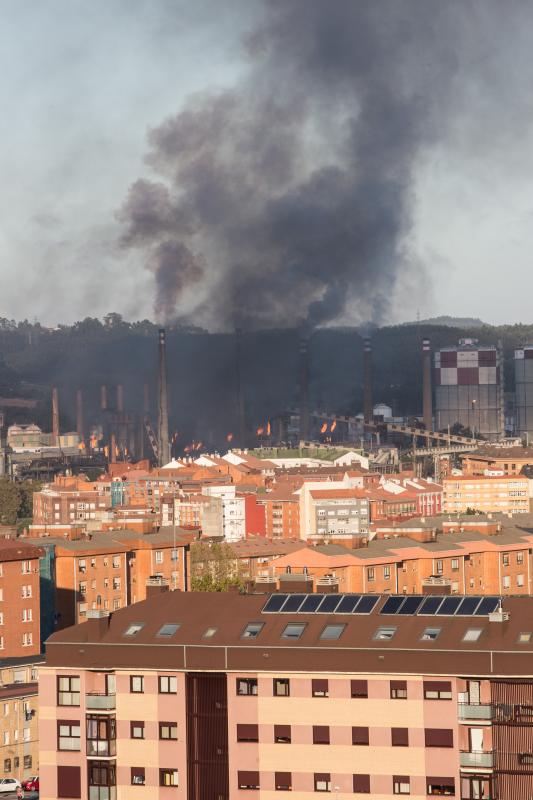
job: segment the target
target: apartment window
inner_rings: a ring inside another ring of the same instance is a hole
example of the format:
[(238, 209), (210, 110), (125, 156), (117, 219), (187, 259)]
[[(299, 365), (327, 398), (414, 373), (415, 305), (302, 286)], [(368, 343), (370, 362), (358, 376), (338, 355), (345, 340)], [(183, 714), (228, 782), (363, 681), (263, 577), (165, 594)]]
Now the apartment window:
[(114, 577), (113, 580), (113, 590), (117, 591), (120, 590), (121, 586), (121, 579), (117, 577)]
[(384, 566), (383, 569), (383, 579), (385, 580), (389, 580), (390, 578), (391, 573), (390, 570), (390, 566)]
[(80, 706), (80, 677), (76, 676), (59, 676), (57, 680), (57, 702), (59, 706)]
[(533, 765), (533, 753), (529, 752), (522, 752), (518, 754), (518, 763), (522, 765)]
[(145, 739), (145, 726), (143, 721), (130, 721), (130, 737), (133, 739)]
[(429, 700), (452, 700), (452, 691), (451, 682), (445, 681), (424, 681), (423, 687), (424, 691), (424, 699)]
[(4, 731), (3, 734), (3, 743), (5, 746), (9, 745), (10, 741), (9, 731)]
[(273, 681), (273, 692), (274, 696), (290, 696), (290, 683), (289, 679), (274, 678)]
[(398, 795), (406, 795), (410, 794), (410, 778), (407, 776), (393, 776), (393, 794)]
[(329, 681), (326, 679), (312, 679), (312, 697), (329, 697)]
[(509, 566), (510, 561), (510, 557), (509, 553), (506, 553), (502, 554), (502, 562), (503, 566)]
[(80, 722), (78, 721), (59, 720), (57, 723), (57, 749), (60, 751), (80, 751), (80, 743), (81, 731)]
[(452, 777), (426, 777), (426, 783), (427, 787), (426, 792), (428, 796), (455, 796), (455, 779)]
[(275, 791), (292, 791), (292, 773), (288, 772), (275, 772)]
[(11, 759), (7, 758), (9, 759), (4, 759), (4, 772), (6, 773), (10, 773), (11, 771)]
[(23, 561), (22, 564), (22, 573), (25, 574), (29, 574), (31, 571), (31, 562), (29, 561)]
[(241, 790), (258, 790), (260, 787), (259, 771), (238, 771), (238, 788)]
[(518, 565), (520, 565), (524, 563), (524, 555), (523, 551), (520, 551), (516, 553), (516, 561)]
[(140, 675), (130, 675), (130, 693), (144, 693), (144, 676)]
[(366, 774), (353, 774), (353, 793), (370, 793), (370, 775)]
[(391, 746), (409, 746), (409, 737), (408, 728), (391, 728)]
[(530, 642), (532, 637), (532, 633), (530, 632), (520, 632), (517, 639), (517, 643), (528, 643)]
[(158, 676), (159, 694), (177, 694), (177, 676)]
[(313, 727), (313, 744), (330, 744), (330, 733), (329, 726), (315, 725)]
[(420, 636), (420, 641), (433, 641), (437, 639), (441, 631), (441, 628), (428, 627), (424, 631), (421, 637)]
[(365, 746), (369, 745), (369, 728), (361, 726), (352, 726), (352, 745), (361, 745)]
[(31, 632), (24, 632), (22, 636), (22, 645), (25, 646), (32, 646), (33, 642), (33, 637)]
[(394, 626), (380, 626), (374, 635), (374, 640), (391, 640), (394, 636), (396, 632), (397, 628)]
[(397, 680), (395, 681), (390, 681), (390, 695), (391, 699), (407, 699), (407, 681)]
[(178, 729), (177, 722), (159, 722), (159, 739), (164, 740), (177, 740), (178, 736)]
[(163, 564), (163, 551), (155, 551), (155, 563), (158, 564)]
[(516, 577), (516, 581), (517, 587), (523, 587), (524, 585), (524, 574), (518, 574)]
[(473, 642), (477, 641), (480, 637), (483, 629), (474, 629), (472, 628), (467, 630), (463, 636), (463, 641), (468, 642)]
[(86, 723), (87, 749), (87, 755), (105, 757), (114, 756), (116, 752), (116, 721), (114, 717), (101, 715), (87, 716)]
[[(25, 622), (31, 622), (32, 620), (32, 610), (31, 608), (29, 609), (23, 609), (22, 612), (22, 621)], [(1, 616), (1, 620), (0, 624), (3, 624), (3, 615), (0, 615)]]
[(425, 728), (425, 747), (444, 747), (449, 748), (453, 747), (453, 729), (435, 729)]
[(128, 626), (123, 635), (130, 637), (136, 636), (144, 627), (145, 623), (141, 622), (137, 623), (133, 623)]
[(257, 724), (237, 724), (237, 742), (259, 742), (258, 726)]
[(218, 629), (215, 627), (209, 627), (211, 628), (207, 628), (203, 635), (203, 638), (211, 638), (216, 634)]
[(441, 559), (437, 559), (436, 562), (436, 571), (438, 575), (442, 574), (443, 572), (443, 562)]
[(25, 755), (23, 761), (24, 769), (28, 769), (32, 767), (32, 756), (30, 755)]
[(96, 559), (91, 557), (90, 564), (92, 568), (96, 567)]
[(503, 576), (503, 582), (502, 580), (503, 588), (506, 589), (510, 588), (510, 576)]
[(145, 785), (145, 767), (131, 767), (131, 785)]
[(79, 559), (78, 562), (78, 571), (82, 573), (85, 573), (87, 568), (85, 559)]
[(240, 638), (257, 638), (265, 624), (261, 622), (251, 622), (253, 623), (248, 623), (243, 632)]
[(451, 561), (451, 570), (454, 571), (458, 571), (459, 569), (459, 559), (457, 558), (452, 558)]
[(179, 550), (177, 549), (172, 549), (171, 552), (171, 561), (173, 561), (174, 562), (179, 560)]
[(346, 626), (345, 624), (330, 624), (325, 626), (320, 636), (320, 639), (325, 640), (338, 640), (341, 636)]
[(32, 586), (30, 585), (23, 585), (21, 588), (21, 594), (23, 598), (28, 599), (32, 597)]
[(116, 569), (120, 568), (120, 557), (118, 556), (114, 556), (112, 560), (112, 567)]
[(331, 778), (330, 773), (314, 773), (314, 792), (331, 792)]
[(274, 725), (274, 743), (291, 743), (291, 725)]
[(351, 681), (351, 698), (368, 698), (368, 680), (361, 680), (355, 679)]
[(14, 757), (13, 762), (14, 771), (15, 769), (16, 771), (19, 767), (20, 761), (19, 757)]
[(375, 568), (371, 567), (370, 567), (368, 568), (367, 569), (367, 579), (370, 583), (371, 582), (375, 580)]
[(285, 628), (282, 634), (282, 638), (287, 639), (299, 639), (302, 635), (306, 627), (306, 623), (289, 623)]
[(237, 678), (236, 683), (236, 691), (237, 695), (243, 696), (256, 695), (258, 694), (258, 684), (257, 679), (253, 678)]
[(172, 769), (159, 769), (159, 785), (162, 787), (176, 787), (179, 785), (178, 770)]

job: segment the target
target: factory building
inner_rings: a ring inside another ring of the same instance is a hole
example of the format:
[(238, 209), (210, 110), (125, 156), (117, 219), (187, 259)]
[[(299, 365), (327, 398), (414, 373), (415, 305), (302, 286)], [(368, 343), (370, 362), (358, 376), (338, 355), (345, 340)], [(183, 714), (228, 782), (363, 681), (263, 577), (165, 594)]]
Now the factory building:
[(533, 436), (533, 346), (530, 345), (514, 351), (514, 358), (515, 390), (515, 423), (516, 433), (529, 441)]
[(503, 359), (500, 349), (494, 346), (481, 346), (475, 339), (462, 339), (456, 347), (444, 348), (435, 352), (435, 370), (434, 374), (435, 394), (435, 417), (437, 430), (446, 430), (457, 424), (469, 429), (473, 435), (480, 435), (489, 440), (497, 440), (504, 435), (503, 377)]

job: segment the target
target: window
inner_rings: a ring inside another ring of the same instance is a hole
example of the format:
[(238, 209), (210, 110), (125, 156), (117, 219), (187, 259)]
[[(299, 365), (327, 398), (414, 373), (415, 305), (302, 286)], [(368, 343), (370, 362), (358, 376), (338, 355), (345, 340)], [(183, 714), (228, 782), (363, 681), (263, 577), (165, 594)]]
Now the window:
[(131, 785), (145, 785), (145, 767), (131, 767)]
[(237, 742), (259, 742), (258, 728), (258, 724), (237, 724)]
[(178, 778), (178, 770), (172, 769), (159, 769), (159, 785), (163, 787), (176, 787), (179, 785)]
[(374, 567), (370, 567), (368, 568), (367, 569), (367, 579), (370, 583), (371, 582), (375, 580), (375, 569)]
[(60, 751), (80, 751), (81, 726), (79, 721), (58, 720), (57, 725), (57, 749)]
[(315, 725), (313, 727), (313, 744), (330, 744), (330, 733), (329, 726)]
[(312, 679), (312, 697), (329, 697), (329, 683), (327, 679)]
[(532, 633), (530, 632), (520, 632), (517, 639), (517, 643), (528, 643), (530, 642), (532, 637)]
[(408, 728), (391, 728), (391, 746), (409, 746), (409, 737)]
[(115, 717), (100, 715), (91, 715), (86, 717), (87, 753), (88, 756), (110, 757), (116, 755), (116, 721)]
[(159, 694), (177, 694), (177, 676), (159, 676), (158, 678)]
[(516, 553), (516, 561), (518, 565), (520, 565), (524, 563), (524, 555), (523, 551), (520, 551)]
[(437, 559), (436, 562), (436, 571), (438, 575), (444, 574), (443, 573), (443, 562), (441, 559)]
[(483, 629), (476, 629), (472, 628), (467, 630), (463, 636), (463, 642), (473, 642), (477, 641), (480, 637)]
[(331, 792), (331, 778), (329, 773), (314, 773), (314, 792)]
[(368, 698), (368, 680), (351, 680), (351, 698)]
[(113, 590), (117, 591), (120, 590), (121, 586), (121, 579), (118, 577), (114, 577), (113, 580)]
[(291, 725), (274, 725), (274, 743), (291, 743)]
[(533, 765), (533, 753), (530, 753), (522, 752), (518, 754), (518, 760), (519, 764), (524, 765)]
[(203, 638), (212, 638), (216, 633), (218, 629), (215, 627), (209, 627), (211, 628), (207, 628), (203, 635)]
[(4, 772), (7, 773), (11, 772), (11, 760), (9, 757), (8, 759), (4, 759)]
[(403, 795), (410, 794), (410, 778), (407, 776), (393, 776), (393, 793)]
[(159, 739), (164, 740), (177, 740), (178, 736), (178, 729), (177, 722), (159, 722)]
[(425, 747), (453, 747), (453, 729), (435, 729), (425, 728)]
[(393, 626), (380, 626), (374, 635), (374, 640), (391, 640), (396, 632), (397, 628)]
[(452, 558), (451, 561), (451, 570), (454, 571), (458, 571), (459, 569), (459, 559), (457, 558)]
[(502, 554), (502, 562), (503, 566), (509, 566), (510, 560), (510, 558), (509, 553), (506, 553)]
[(58, 706), (80, 706), (80, 678), (77, 676), (59, 676), (57, 680), (58, 700)]
[(250, 695), (258, 695), (258, 686), (257, 679), (253, 678), (237, 678), (236, 683), (236, 691), (237, 695), (243, 696)]
[(455, 796), (455, 781), (453, 777), (445, 778), (439, 777), (437, 778), (427, 777), (426, 781), (427, 787), (426, 791), (428, 796)]
[(407, 681), (390, 681), (390, 695), (391, 699), (407, 699)]
[(120, 568), (120, 556), (114, 556), (112, 560), (112, 564), (113, 568), (117, 569)]
[(145, 623), (139, 622), (141, 623), (134, 623), (130, 624), (126, 630), (123, 635), (131, 637), (136, 636), (144, 627)]
[(389, 580), (391, 572), (390, 571), (390, 566), (384, 566), (383, 569), (383, 576), (384, 580)]
[(144, 721), (130, 721), (130, 737), (133, 739), (145, 739), (145, 730)]
[(107, 800), (111, 797), (110, 787), (116, 787), (116, 767), (114, 762), (92, 760), (88, 762), (88, 775), (89, 791), (88, 796), (93, 800)]
[(330, 624), (325, 626), (320, 636), (320, 639), (325, 640), (338, 640), (341, 636), (346, 626), (345, 624)]
[(299, 639), (302, 635), (306, 627), (306, 623), (289, 623), (285, 628), (282, 634), (282, 638), (287, 639)]
[(9, 731), (4, 731), (3, 734), (3, 743), (5, 746), (9, 745), (10, 742)]
[(427, 700), (452, 700), (452, 691), (451, 682), (445, 681), (424, 681), (423, 687), (424, 689), (424, 698)]
[(437, 639), (441, 631), (441, 628), (429, 627), (424, 630), (424, 631), (421, 637), (420, 636), (420, 641), (433, 641)]
[(32, 767), (32, 756), (30, 755), (25, 755), (23, 761), (24, 769), (28, 769)]
[[(81, 798), (81, 768), (78, 766), (57, 766), (57, 794), (58, 798)], [(26, 761), (26, 756), (24, 760)], [(27, 768), (25, 763), (25, 768)]]
[(366, 746), (369, 745), (369, 727), (355, 726), (352, 729), (352, 745), (362, 745)]
[(19, 767), (20, 761), (19, 757), (14, 756), (13, 763), (14, 770), (17, 770)]
[(163, 551), (155, 551), (155, 563), (158, 564), (163, 564)]
[(238, 771), (238, 788), (242, 790), (258, 790), (260, 786), (259, 775), (259, 771)]
[(22, 597), (27, 599), (32, 597), (32, 589), (31, 585), (24, 585), (21, 587), (21, 591)]
[(79, 572), (84, 573), (86, 572), (86, 563), (85, 559), (79, 559), (78, 562), (78, 568)]
[(274, 678), (273, 681), (273, 692), (274, 696), (290, 696), (290, 683), (289, 679)]
[(275, 772), (275, 791), (292, 791), (292, 773), (288, 772)]
[(32, 633), (30, 632), (24, 632), (22, 636), (22, 645), (25, 646), (31, 646), (33, 643)]
[(353, 793), (370, 793), (370, 775), (366, 774), (353, 774)]
[(130, 693), (144, 693), (144, 676), (140, 675), (130, 675)]
[(503, 576), (502, 585), (503, 583), (503, 588), (506, 589), (510, 588), (510, 576)]

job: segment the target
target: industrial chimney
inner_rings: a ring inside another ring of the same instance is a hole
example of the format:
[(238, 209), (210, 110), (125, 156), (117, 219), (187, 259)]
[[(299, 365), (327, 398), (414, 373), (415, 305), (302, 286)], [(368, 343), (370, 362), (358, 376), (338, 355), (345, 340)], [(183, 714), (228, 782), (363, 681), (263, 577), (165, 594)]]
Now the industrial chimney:
[(100, 406), (102, 411), (106, 411), (108, 406), (107, 395), (107, 388), (104, 384), (100, 388)]
[(236, 397), (238, 416), (238, 444), (241, 449), (247, 447), (246, 436), (246, 419), (244, 395), (244, 388), (242, 378), (242, 330), (239, 328), (235, 328), (235, 361)]
[(159, 394), (158, 403), (158, 430), (159, 452), (159, 465), (162, 466), (166, 464), (170, 461), (169, 429), (168, 410), (167, 380), (166, 365), (166, 334), (164, 329), (159, 329), (159, 360), (158, 383)]
[(117, 412), (123, 413), (124, 409), (124, 392), (122, 384), (118, 384), (116, 388), (116, 400)]
[(432, 430), (433, 426), (432, 395), (431, 357), (431, 351), (430, 340), (425, 337), (422, 342), (422, 356), (423, 378), (423, 418), (426, 431)]
[(58, 391), (57, 387), (52, 387), (52, 441), (55, 446), (59, 446), (59, 438), (60, 434), (59, 429), (59, 408)]
[(300, 357), (300, 376), (299, 380), (300, 396), (300, 439), (304, 441), (309, 440), (309, 369), (308, 346), (308, 338), (303, 334), (300, 339), (299, 351)]
[(81, 387), (76, 392), (76, 429), (82, 443), (85, 441), (84, 432), (83, 405), (83, 397)]
[(364, 423), (370, 423), (373, 421), (373, 409), (372, 386), (372, 354), (371, 341), (368, 337), (364, 339), (363, 366), (363, 403)]

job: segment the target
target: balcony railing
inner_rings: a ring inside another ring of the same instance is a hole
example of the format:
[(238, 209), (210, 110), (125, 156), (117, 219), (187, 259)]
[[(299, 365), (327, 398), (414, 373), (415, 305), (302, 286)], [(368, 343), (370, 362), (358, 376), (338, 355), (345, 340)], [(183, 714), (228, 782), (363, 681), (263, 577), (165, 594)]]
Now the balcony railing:
[(478, 751), (474, 752), (470, 751), (460, 751), (460, 766), (470, 768), (492, 768), (494, 763), (494, 756), (493, 751)]
[(491, 704), (480, 703), (476, 704), (465, 702), (459, 703), (459, 720), (476, 720), (489, 721), (494, 718), (494, 708)]
[(116, 698), (115, 694), (109, 694), (93, 692), (89, 692), (86, 696), (86, 706), (87, 710), (102, 711), (111, 711), (116, 709)]

